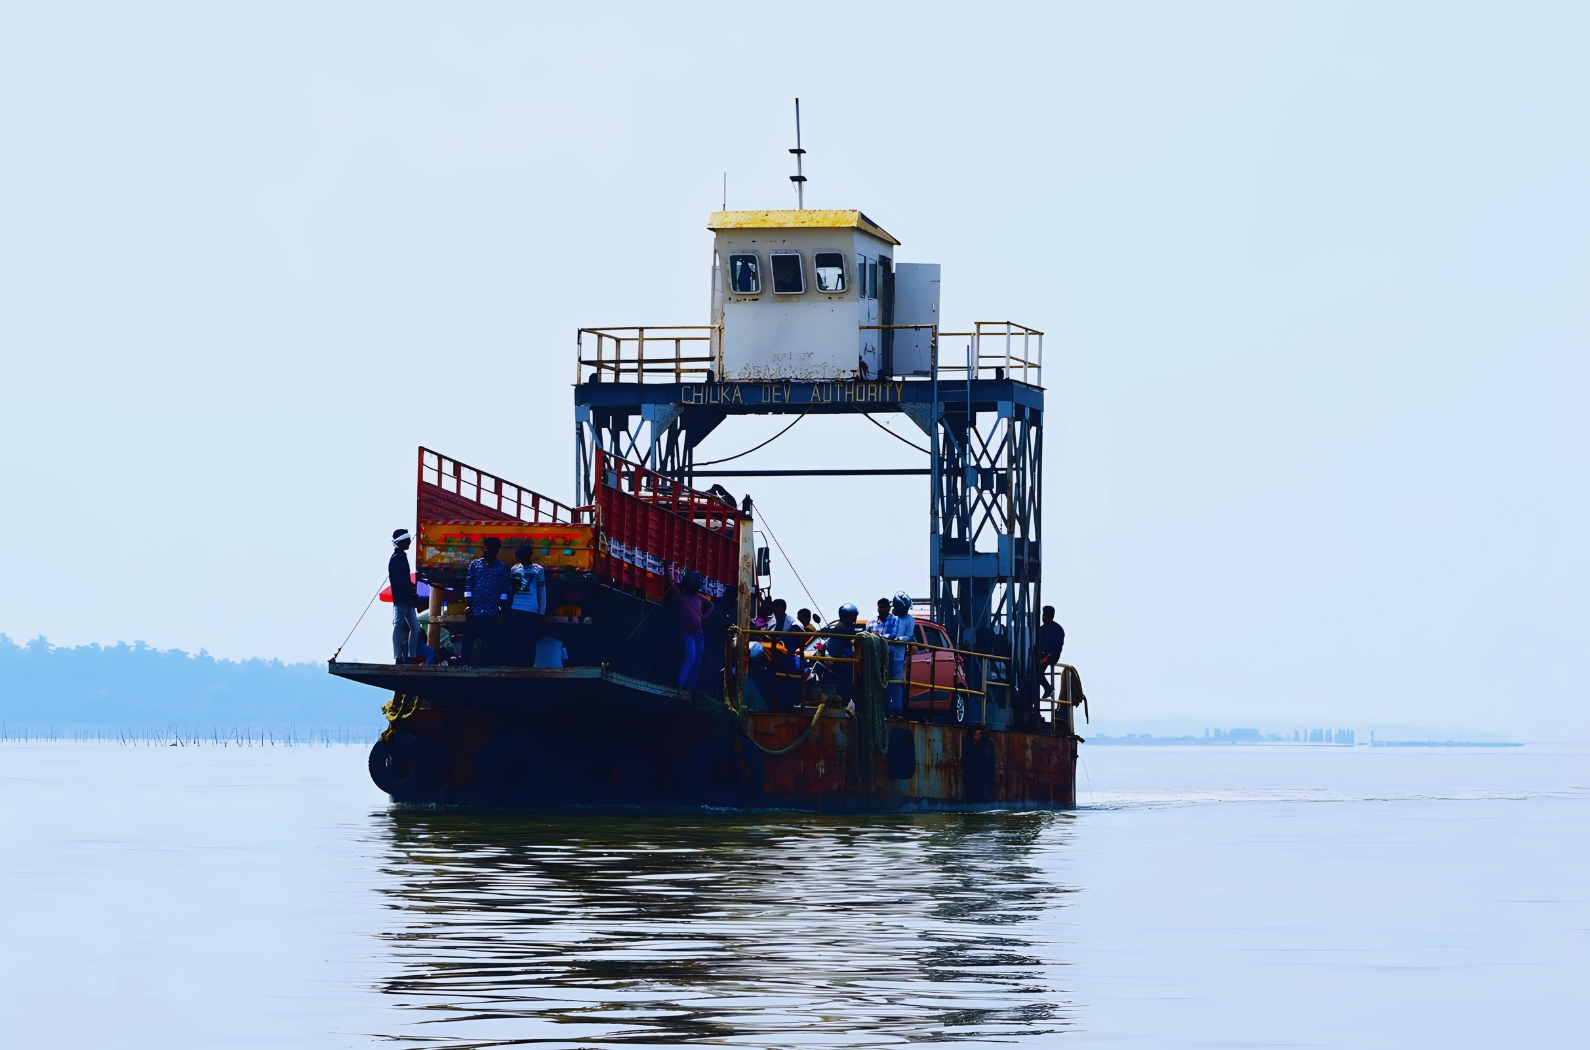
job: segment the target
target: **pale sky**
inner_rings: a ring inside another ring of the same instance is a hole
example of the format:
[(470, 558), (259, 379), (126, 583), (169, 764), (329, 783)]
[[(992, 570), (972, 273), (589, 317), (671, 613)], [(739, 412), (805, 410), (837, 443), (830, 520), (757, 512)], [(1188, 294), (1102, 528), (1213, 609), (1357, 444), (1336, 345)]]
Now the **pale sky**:
[[(1057, 606), (1096, 711), (1115, 717), (1464, 724), (1537, 738), (1590, 734), (1586, 677), (1590, 222), (1586, 8), (1581, 5), (697, 5), (684, 14), (660, 5), (8, 5), (0, 16), (0, 330), (8, 464), (0, 547), (8, 554), (0, 632), (64, 644), (134, 640), (234, 657), (327, 658), (382, 578), (390, 529), (413, 522), (414, 448), (423, 443), (562, 499), (572, 496), (572, 353), (578, 326), (707, 322), (710, 213), (727, 174), (729, 207), (790, 207), (791, 98), (802, 97), (809, 206), (861, 208), (902, 241), (898, 260), (942, 263), (945, 324), (1011, 318), (1047, 331), (1046, 600)], [(765, 482), (750, 489), (824, 608), (926, 586), (926, 479)], [(920, 465), (915, 454), (860, 421), (810, 421), (742, 465)], [(719, 428), (701, 457), (749, 448), (778, 424), (751, 420)], [(376, 607), (344, 656), (381, 658), (389, 607)], [(807, 601), (776, 561), (780, 593)]]

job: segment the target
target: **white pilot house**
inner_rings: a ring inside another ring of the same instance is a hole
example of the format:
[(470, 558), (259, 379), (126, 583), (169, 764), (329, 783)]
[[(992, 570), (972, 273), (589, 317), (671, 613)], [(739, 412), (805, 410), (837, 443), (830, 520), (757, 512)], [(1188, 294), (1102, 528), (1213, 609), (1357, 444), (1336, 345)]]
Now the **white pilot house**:
[(707, 225), (715, 233), (712, 322), (715, 327), (713, 356), (721, 365), (723, 380), (810, 379), (874, 379), (885, 376), (926, 375), (930, 368), (931, 326), (938, 325), (940, 265), (896, 263), (894, 256), (900, 242), (858, 210), (757, 210), (714, 212)]

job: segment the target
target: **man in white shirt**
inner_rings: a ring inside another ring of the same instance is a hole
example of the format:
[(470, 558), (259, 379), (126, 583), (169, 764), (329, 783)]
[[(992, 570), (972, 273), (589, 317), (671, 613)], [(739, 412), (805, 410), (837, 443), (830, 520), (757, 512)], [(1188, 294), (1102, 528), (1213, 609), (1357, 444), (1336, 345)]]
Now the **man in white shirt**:
[(539, 618), (544, 607), (545, 572), (543, 567), (532, 562), (533, 548), (527, 544), (521, 544), (516, 551), (517, 562), (510, 572), (513, 591), (508, 617), (509, 649), (513, 656), (513, 663), (524, 666), (534, 665), (536, 659)]

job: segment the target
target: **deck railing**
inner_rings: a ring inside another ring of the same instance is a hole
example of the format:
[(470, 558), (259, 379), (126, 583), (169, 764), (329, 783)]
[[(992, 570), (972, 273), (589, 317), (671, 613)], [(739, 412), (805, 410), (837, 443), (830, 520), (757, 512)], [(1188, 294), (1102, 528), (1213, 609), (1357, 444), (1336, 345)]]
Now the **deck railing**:
[[(941, 378), (951, 378), (945, 373), (972, 373), (973, 378), (1009, 377), (1036, 386), (1042, 387), (1043, 345), (1044, 332), (1010, 321), (981, 321), (975, 323), (973, 330), (965, 332), (940, 331), (938, 368)], [(965, 364), (956, 361), (956, 353), (946, 348), (946, 340), (968, 339)]]
[[(935, 713), (953, 711), (957, 697), (976, 697), (981, 705), (979, 720), (986, 722), (988, 692), (994, 689), (1009, 689), (1008, 682), (989, 675), (989, 661), (1008, 662), (1008, 657), (913, 642), (892, 643), (906, 646), (905, 678), (892, 680), (887, 684), (904, 686), (907, 718), (911, 714), (910, 703), (925, 691), (928, 696), (927, 719), (932, 722)], [(834, 638), (856, 638), (861, 633), (827, 629), (812, 631), (777, 631), (753, 627), (742, 629), (736, 626), (729, 629), (725, 667), (741, 667), (739, 647), (754, 641), (769, 645), (783, 644), (787, 655), (795, 658), (796, 673), (774, 670), (775, 695), (771, 700), (778, 701), (778, 680), (788, 680), (796, 694), (793, 706), (808, 706), (810, 687), (823, 665), (846, 664), (859, 666), (860, 656), (843, 657), (814, 651), (816, 642)], [(930, 666), (927, 678), (917, 679), (912, 657), (923, 652), (945, 652), (961, 656), (963, 665), (968, 658), (980, 661), (980, 689), (971, 688), (964, 677), (957, 675), (954, 684), (940, 684)], [(744, 678), (736, 684), (738, 705), (744, 707)]]
[[(577, 335), (577, 383), (704, 382), (722, 376), (721, 325), (684, 325), (676, 326), (581, 328)], [(902, 331), (932, 329), (941, 378), (971, 373), (974, 378), (1008, 377), (1042, 387), (1043, 332), (1011, 321), (978, 321), (969, 332), (938, 331), (934, 325), (858, 325), (858, 331)], [(967, 339), (966, 362), (960, 363), (955, 352), (946, 350), (948, 339)]]
[(577, 335), (577, 383), (589, 381), (604, 383), (627, 382), (707, 382), (722, 368), (715, 352), (720, 325), (686, 325), (681, 326), (591, 328), (580, 329)]
[[(594, 518), (594, 509), (590, 507), (573, 507), (424, 447), (419, 447), (419, 493), (423, 516), (427, 486), (493, 513), (475, 515), (481, 518), (555, 524), (590, 524)], [(461, 514), (449, 517), (466, 517)]]
[[(918, 642), (889, 642), (906, 646), (905, 677), (887, 683), (904, 687), (904, 717), (921, 719), (922, 711), (911, 707), (913, 696), (919, 700), (924, 691), (929, 699), (925, 719), (931, 723), (940, 712), (953, 712), (957, 698), (976, 698), (979, 708), (976, 722), (986, 725), (988, 697), (993, 690), (1010, 690), (1009, 673), (1010, 657)], [(777, 631), (762, 628), (730, 626), (725, 638), (725, 671), (747, 666), (741, 658), (749, 659), (748, 643), (784, 644), (786, 656), (797, 657), (795, 672), (774, 669), (774, 695), (769, 701), (779, 702), (779, 681), (787, 682), (795, 694), (791, 707), (814, 706), (811, 688), (824, 665), (860, 665), (860, 656), (843, 657), (815, 651), (817, 642), (834, 638), (856, 638), (861, 633), (827, 629), (811, 631)], [(965, 677), (958, 675), (953, 685), (940, 684), (930, 664), (927, 679), (916, 677), (913, 656), (922, 653), (950, 653), (960, 658), (963, 667), (974, 661), (982, 689), (973, 689)], [(1070, 708), (1077, 705), (1061, 700), (1058, 691), (1051, 697), (1038, 698), (1039, 723), (1052, 732), (1072, 723)], [(739, 675), (731, 686), (737, 706), (744, 708), (745, 677)], [(972, 721), (968, 703), (967, 721)], [(1056, 664), (1058, 670), (1069, 665)]]

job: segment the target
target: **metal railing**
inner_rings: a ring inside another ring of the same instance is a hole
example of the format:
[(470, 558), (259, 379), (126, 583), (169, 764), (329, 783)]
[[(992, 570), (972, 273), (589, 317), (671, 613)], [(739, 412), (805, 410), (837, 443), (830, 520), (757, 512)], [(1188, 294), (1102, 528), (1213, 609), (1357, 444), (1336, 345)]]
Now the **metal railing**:
[(938, 336), (941, 347), (945, 339), (962, 338), (968, 339), (966, 364), (951, 363), (951, 354), (939, 353), (938, 368), (940, 373), (951, 372), (971, 373), (973, 378), (989, 378), (1008, 377), (1036, 386), (1042, 387), (1043, 345), (1044, 332), (1010, 321), (989, 322), (975, 322), (973, 331), (963, 332), (939, 331)]
[[(577, 383), (587, 381), (644, 383), (666, 375), (665, 382), (704, 381), (722, 371), (717, 351), (719, 325), (684, 325), (680, 326), (584, 328), (577, 333)], [(587, 336), (594, 345), (594, 355), (587, 343)]]
[(563, 524), (590, 524), (594, 519), (594, 507), (572, 507), (519, 485), (512, 483), (429, 449), (419, 447), (419, 481), (423, 501), (425, 485), (431, 486), (451, 495), (476, 504), (508, 519), (534, 523)]
[[(583, 328), (577, 331), (577, 382), (665, 382), (708, 381), (722, 374), (721, 325), (680, 325)], [(978, 321), (970, 331), (941, 331), (931, 324), (858, 325), (858, 331), (888, 332), (930, 330), (940, 373), (971, 373), (974, 378), (1010, 377), (1042, 387), (1043, 332), (1011, 321)], [(942, 350), (946, 338), (967, 338), (967, 364), (954, 363)]]
[[(912, 713), (911, 703), (925, 692), (928, 696), (927, 721), (931, 722), (940, 711), (953, 712), (957, 697), (978, 697), (981, 705), (978, 721), (986, 724), (988, 693), (993, 689), (1010, 689), (1008, 681), (990, 676), (989, 661), (997, 661), (1008, 665), (1009, 657), (916, 642), (894, 642), (889, 645), (901, 644), (906, 647), (905, 677), (886, 684), (904, 686), (903, 713), (909, 719)], [(815, 681), (814, 674), (825, 664), (860, 665), (860, 655), (846, 657), (812, 652), (815, 642), (833, 638), (855, 638), (864, 633), (825, 629), (813, 631), (775, 631), (755, 627), (743, 628), (732, 625), (727, 633), (725, 667), (744, 668), (739, 643), (745, 642), (747, 661), (749, 643), (777, 644), (777, 639), (789, 639), (800, 643), (793, 652), (785, 643), (785, 655), (796, 659), (798, 672), (774, 671), (775, 703), (779, 698), (777, 692), (779, 678), (799, 681), (797, 698), (793, 706), (809, 706), (809, 686)], [(955, 684), (940, 684), (930, 664), (927, 680), (916, 679), (912, 657), (922, 652), (949, 653), (961, 657), (963, 666), (967, 658), (979, 661), (981, 689), (972, 689), (963, 675), (956, 675)], [(744, 707), (745, 675), (737, 681), (737, 706)]]
[(744, 515), (735, 504), (716, 495), (691, 488), (677, 479), (616, 455), (598, 449), (597, 458), (599, 486), (615, 489), (717, 531), (736, 536), (739, 522)]

